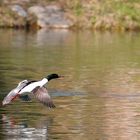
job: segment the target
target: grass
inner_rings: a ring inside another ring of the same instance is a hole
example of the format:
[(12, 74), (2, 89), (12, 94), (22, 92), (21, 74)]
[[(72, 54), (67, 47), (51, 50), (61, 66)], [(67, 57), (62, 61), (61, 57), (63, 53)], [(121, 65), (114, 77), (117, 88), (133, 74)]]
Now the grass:
[(61, 5), (64, 5), (65, 9), (68, 9), (74, 14), (78, 24), (77, 26), (84, 27), (88, 26), (89, 27), (95, 29), (95, 28), (100, 29), (106, 29), (110, 30), (114, 29), (125, 30), (139, 30), (140, 28), (140, 1), (138, 0), (108, 0), (110, 1), (104, 0), (86, 0), (88, 1), (82, 0), (66, 0), (64, 1), (60, 0), (56, 2), (63, 4)]

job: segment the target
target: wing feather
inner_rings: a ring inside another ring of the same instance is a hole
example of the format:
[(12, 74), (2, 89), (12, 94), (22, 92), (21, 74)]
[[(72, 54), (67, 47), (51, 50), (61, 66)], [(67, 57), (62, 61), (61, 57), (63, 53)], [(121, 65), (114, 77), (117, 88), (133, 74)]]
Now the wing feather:
[(16, 89), (12, 89), (14, 90), (11, 90), (7, 96), (3, 99), (2, 104), (3, 105), (4, 105), (8, 104), (18, 96), (18, 93)]
[(3, 105), (4, 105), (8, 104), (18, 96), (20, 95), (18, 94), (21, 89), (22, 89), (27, 85), (28, 81), (29, 80), (24, 80), (20, 82), (17, 86), (17, 87), (10, 91), (7, 96), (3, 99), (2, 104)]
[(55, 108), (55, 106), (52, 100), (51, 99), (50, 94), (49, 96), (47, 89), (45, 87), (41, 87), (36, 90), (34, 91), (36, 92), (33, 92), (36, 98), (37, 99), (42, 103), (48, 107), (53, 108)]

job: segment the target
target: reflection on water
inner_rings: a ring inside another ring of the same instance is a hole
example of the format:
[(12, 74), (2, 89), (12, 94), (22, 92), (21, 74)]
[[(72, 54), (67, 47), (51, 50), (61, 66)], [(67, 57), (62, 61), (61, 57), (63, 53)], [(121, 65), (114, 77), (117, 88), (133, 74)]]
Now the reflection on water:
[(111, 140), (115, 139), (124, 140), (132, 139), (135, 140), (140, 139), (140, 92), (139, 88), (140, 82), (140, 48), (139, 33), (132, 33), (88, 32), (77, 32), (62, 30), (41, 30), (37, 32), (30, 32), (10, 30), (0, 30), (0, 83), (0, 99), (2, 100), (7, 92), (14, 88), (19, 81), (25, 79), (39, 79), (51, 73), (55, 72), (65, 76), (63, 80), (57, 80), (51, 81), (48, 85), (49, 91), (57, 107), (56, 109), (48, 109), (34, 99), (32, 102), (27, 103), (17, 100), (8, 106), (0, 109), (0, 139), (8, 140), (11, 139), (19, 139), (23, 140), (30, 139), (43, 139), (80, 140), (78, 139), (85, 140)]
[[(42, 128), (28, 127), (28, 125), (24, 120), (23, 123), (21, 119), (20, 122), (16, 122), (19, 121), (15, 119), (10, 116), (9, 117), (4, 114), (2, 114), (2, 125), (3, 131), (4, 129), (3, 135), (5, 135), (11, 139), (16, 140), (14, 139), (19, 139), (19, 136), (24, 138), (33, 139), (33, 138), (38, 139), (42, 139), (46, 140), (48, 136), (47, 133), (47, 123), (45, 128), (45, 126)], [(11, 137), (12, 135), (12, 139)]]

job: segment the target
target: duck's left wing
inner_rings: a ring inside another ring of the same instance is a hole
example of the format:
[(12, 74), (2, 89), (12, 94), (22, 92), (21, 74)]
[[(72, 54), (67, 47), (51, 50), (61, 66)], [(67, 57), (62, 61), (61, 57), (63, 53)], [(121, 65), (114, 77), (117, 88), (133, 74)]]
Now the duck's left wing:
[(2, 103), (3, 107), (4, 105), (8, 104), (13, 100), (19, 95), (17, 89), (15, 88), (16, 89), (11, 90), (7, 96), (3, 99)]
[(40, 87), (36, 89), (33, 93), (35, 95), (36, 99), (37, 99), (42, 103), (48, 107), (53, 108), (55, 108), (55, 106), (52, 100), (51, 99), (50, 95), (48, 93), (47, 89), (44, 87)]
[(24, 80), (20, 82), (17, 86), (17, 87), (10, 91), (7, 96), (3, 99), (2, 104), (3, 105), (9, 104), (9, 103), (17, 97), (19, 96), (19, 91), (21, 90), (27, 85), (28, 81), (29, 80)]

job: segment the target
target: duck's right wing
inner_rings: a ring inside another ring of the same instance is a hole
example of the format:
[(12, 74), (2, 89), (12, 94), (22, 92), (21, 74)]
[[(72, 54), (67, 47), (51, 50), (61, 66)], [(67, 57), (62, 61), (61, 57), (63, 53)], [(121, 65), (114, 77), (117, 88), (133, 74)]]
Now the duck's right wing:
[(48, 107), (53, 108), (55, 108), (55, 106), (52, 100), (51, 99), (50, 95), (48, 93), (47, 89), (44, 87), (40, 87), (36, 88), (33, 92), (34, 96), (35, 94), (36, 99), (37, 99), (42, 103)]
[(30, 99), (29, 95), (20, 95), (19, 98), (23, 101), (31, 101), (31, 97)]

